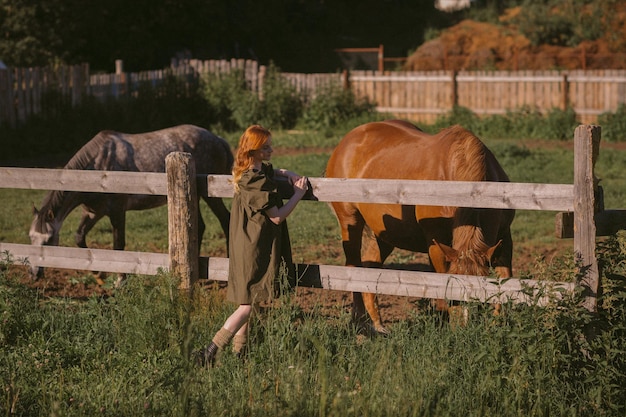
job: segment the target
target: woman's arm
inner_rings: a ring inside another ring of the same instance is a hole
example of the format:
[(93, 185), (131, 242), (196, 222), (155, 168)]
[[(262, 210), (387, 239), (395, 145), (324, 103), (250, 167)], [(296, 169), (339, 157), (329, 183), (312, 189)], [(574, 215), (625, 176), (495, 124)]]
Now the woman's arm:
[(287, 178), (289, 183), (293, 185), (300, 177), (301, 179), (300, 175), (286, 169), (285, 169), (279, 168), (281, 169), (275, 169), (274, 172), (276, 176)]
[(294, 183), (294, 194), (283, 206), (279, 208), (275, 206), (266, 210), (266, 213), (272, 222), (278, 225), (288, 217), (302, 198), (307, 190), (308, 186), (306, 177), (299, 177)]

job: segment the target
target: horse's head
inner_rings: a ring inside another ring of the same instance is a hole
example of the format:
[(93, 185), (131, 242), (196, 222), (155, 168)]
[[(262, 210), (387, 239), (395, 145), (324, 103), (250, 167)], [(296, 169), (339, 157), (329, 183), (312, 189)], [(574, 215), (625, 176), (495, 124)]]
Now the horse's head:
[[(29, 234), (31, 245), (42, 246), (46, 246), (50, 245), (54, 246), (58, 245), (59, 239), (59, 232), (61, 225), (57, 220), (52, 210), (45, 207), (38, 211), (33, 205), (33, 210), (34, 218), (29, 231)], [(31, 264), (30, 274), (32, 279), (37, 279), (43, 277), (43, 268), (33, 264)]]
[(448, 265), (448, 273), (453, 274), (483, 276), (488, 276), (490, 272), (491, 262), (496, 251), (502, 243), (501, 240), (493, 246), (489, 247), (485, 245), (483, 249), (474, 249), (458, 250), (434, 240), (434, 244), (442, 253)]

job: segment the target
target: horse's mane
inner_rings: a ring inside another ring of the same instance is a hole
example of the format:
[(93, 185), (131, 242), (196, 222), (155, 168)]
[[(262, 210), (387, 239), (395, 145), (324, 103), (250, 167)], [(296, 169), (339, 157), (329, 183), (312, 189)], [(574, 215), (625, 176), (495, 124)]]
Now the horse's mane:
[(458, 125), (456, 125), (440, 132), (441, 137), (447, 137), (452, 136), (454, 139), (454, 146), (451, 151), (450, 160), (454, 174), (452, 179), (462, 181), (484, 181), (487, 175), (486, 158), (486, 149), (483, 143), (471, 132)]
[(73, 157), (67, 163), (64, 168), (67, 169), (75, 169), (79, 170), (84, 169), (89, 169), (90, 165), (98, 154), (102, 149), (104, 144), (111, 139), (104, 132), (100, 132), (92, 139), (79, 149)]
[[(487, 176), (487, 166), (486, 147), (474, 134), (458, 125), (441, 132), (443, 136), (453, 135), (455, 144), (451, 152), (450, 164), (452, 164), (454, 180), (465, 181), (484, 181)], [(453, 233), (453, 247), (458, 250), (463, 262), (472, 265), (485, 264), (484, 254), (489, 248), (484, 239), (482, 229), (478, 223), (478, 215), (476, 209), (468, 208), (457, 208), (454, 218)]]
[[(72, 169), (79, 170), (92, 168), (89, 166), (94, 160), (97, 155), (103, 148), (103, 144), (110, 139), (102, 132), (101, 132), (92, 139), (77, 151), (64, 167), (64, 169)], [(42, 210), (55, 209), (60, 205), (64, 198), (65, 191), (59, 190), (53, 190), (46, 195), (42, 203)]]
[(468, 250), (483, 252), (487, 250), (488, 246), (485, 241), (482, 229), (477, 223), (477, 213), (475, 209), (469, 208), (457, 208), (454, 219), (453, 230), (453, 245), (455, 249)]

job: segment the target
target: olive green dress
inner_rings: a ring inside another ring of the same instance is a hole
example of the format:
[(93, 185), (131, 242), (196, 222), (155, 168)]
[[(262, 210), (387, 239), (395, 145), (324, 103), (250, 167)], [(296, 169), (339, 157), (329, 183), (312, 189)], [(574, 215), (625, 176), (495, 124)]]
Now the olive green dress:
[(229, 245), (229, 273), (227, 293), (227, 300), (239, 304), (251, 304), (269, 301), (276, 296), (281, 286), (277, 284), (279, 278), (286, 277), (287, 283), (293, 285), (295, 281), (295, 276), (288, 230), (286, 220), (278, 225), (271, 221), (265, 211), (272, 207), (280, 207), (284, 204), (278, 193), (272, 165), (265, 162), (260, 171), (250, 169), (243, 174), (239, 182), (239, 191), (235, 193), (232, 203), (230, 222)]

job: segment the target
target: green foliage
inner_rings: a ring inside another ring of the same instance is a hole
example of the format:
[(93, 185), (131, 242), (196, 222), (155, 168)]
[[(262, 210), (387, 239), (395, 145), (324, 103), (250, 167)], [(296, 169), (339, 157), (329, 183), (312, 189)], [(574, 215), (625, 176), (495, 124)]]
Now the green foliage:
[[(272, 64), (268, 68), (264, 81), (263, 88), (263, 96), (259, 103), (259, 113), (257, 117), (261, 124), (275, 130), (280, 129), (291, 129), (295, 126), (302, 113), (303, 103), (302, 99), (297, 92), (296, 88), (289, 83), (281, 74), (279, 68)], [(239, 126), (244, 129), (251, 123), (245, 123)]]
[(201, 94), (208, 104), (216, 116), (215, 129), (234, 130), (238, 128), (241, 122), (239, 119), (246, 116), (246, 113), (255, 113), (253, 105), (257, 102), (248, 88), (243, 72), (238, 70), (235, 70), (228, 73), (209, 73), (203, 80), (201, 90)]
[(589, 0), (581, 0), (570, 2), (564, 2), (556, 0), (545, 1), (541, 2), (527, 0), (523, 3), (520, 14), (515, 19), (521, 32), (535, 45), (546, 44), (564, 46), (575, 46), (585, 40), (595, 40), (602, 36), (604, 32), (602, 24), (602, 15), (608, 2), (593, 2)]
[(573, 132), (578, 125), (574, 110), (570, 108), (563, 110), (554, 108), (543, 114), (537, 110), (529, 107), (523, 107), (519, 109), (507, 111), (504, 115), (494, 115), (481, 118), (466, 107), (456, 106), (452, 111), (436, 120), (431, 129), (436, 130), (458, 124), (473, 132), (481, 138), (539, 139), (554, 140), (570, 140), (573, 136)]
[[(0, 57), (9, 66), (26, 66), (88, 62), (95, 71), (110, 71), (115, 59), (122, 59), (127, 70), (136, 71), (167, 67), (172, 57), (207, 59), (219, 57), (256, 59), (265, 63), (273, 60), (291, 72), (333, 72), (340, 64), (334, 49), (340, 46), (376, 46), (382, 43), (390, 56), (399, 56), (420, 43), (423, 29), (427, 27), (443, 27), (448, 21), (446, 14), (435, 9), (431, 0), (395, 1), (392, 7), (377, 0), (362, 0), (357, 8), (351, 3), (336, 2), (273, 0), (262, 2), (205, 1), (191, 0), (152, 0), (147, 8), (145, 2), (97, 1), (82, 2), (78, 8), (76, 0), (2, 0), (0, 4)], [(381, 25), (380, 22), (393, 22), (393, 25)]]
[(316, 95), (307, 105), (302, 116), (302, 123), (306, 128), (316, 130), (322, 130), (336, 127), (341, 123), (366, 115), (368, 116), (375, 111), (375, 105), (366, 99), (362, 100), (357, 99), (351, 90), (344, 89), (336, 85), (328, 85), (316, 92)]
[(462, 13), (466, 19), (468, 19), (495, 24), (500, 24), (500, 17), (505, 10), (507, 8), (516, 6), (520, 1), (508, 0), (474, 0), (470, 7), (462, 11)]
[(217, 115), (216, 129), (237, 130), (243, 130), (252, 124), (261, 124), (271, 129), (286, 129), (293, 128), (301, 114), (303, 103), (293, 86), (281, 76), (279, 69), (270, 64), (264, 80), (262, 98), (248, 86), (243, 71), (236, 70), (226, 74), (208, 74), (203, 83), (202, 95)]
[(602, 128), (602, 139), (611, 142), (626, 142), (626, 105), (621, 103), (615, 113), (608, 112), (600, 114), (598, 117), (598, 123)]

